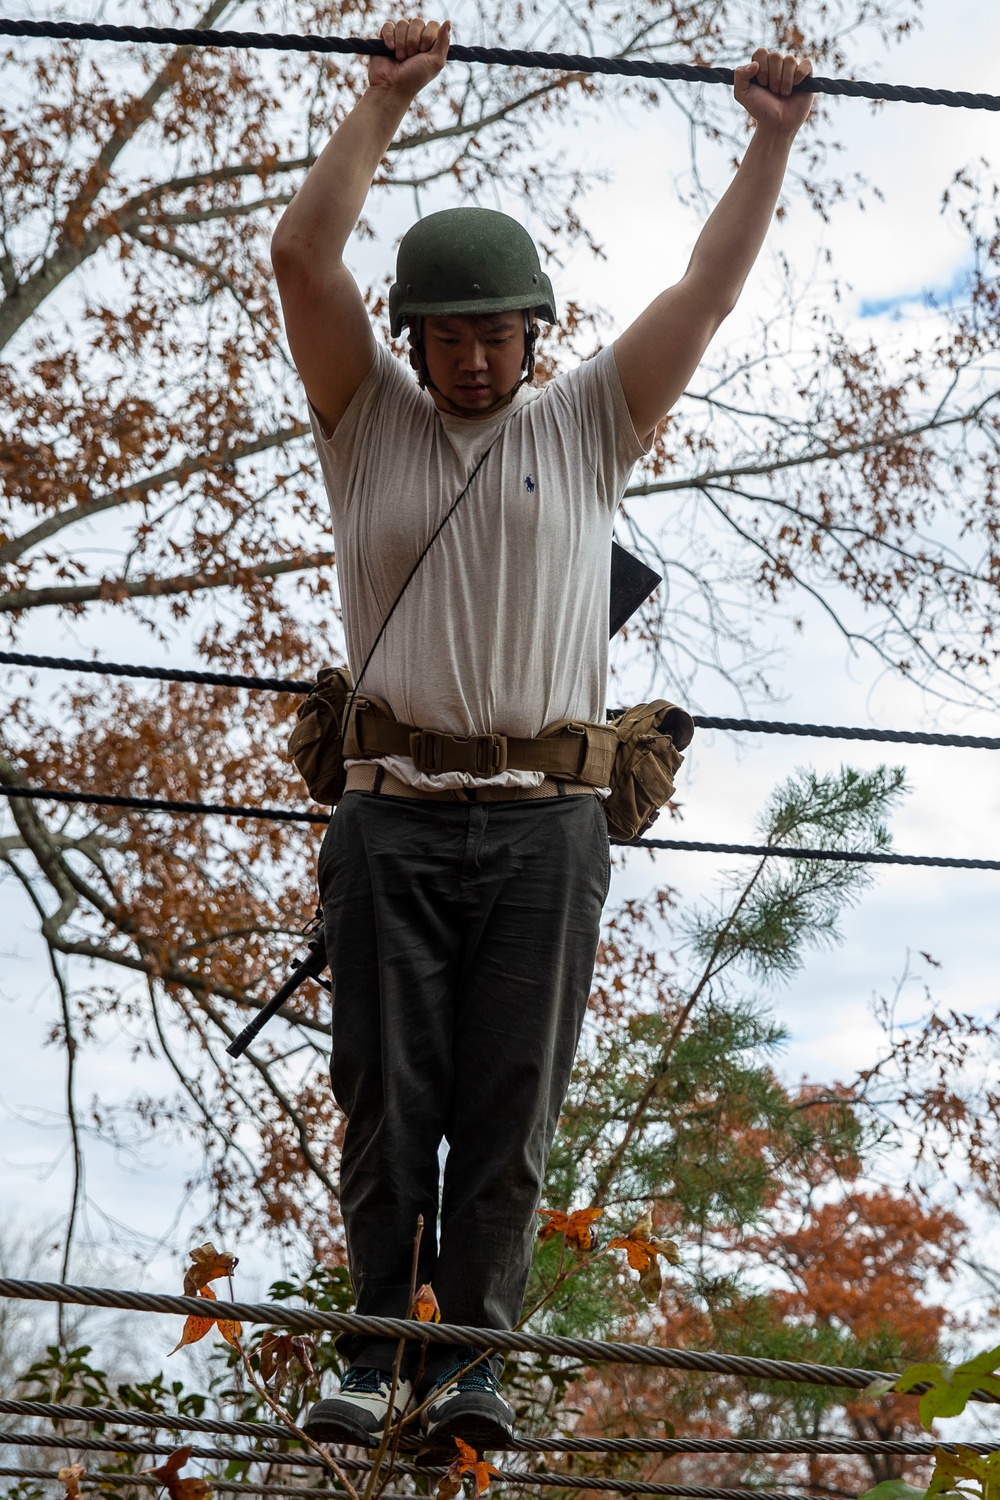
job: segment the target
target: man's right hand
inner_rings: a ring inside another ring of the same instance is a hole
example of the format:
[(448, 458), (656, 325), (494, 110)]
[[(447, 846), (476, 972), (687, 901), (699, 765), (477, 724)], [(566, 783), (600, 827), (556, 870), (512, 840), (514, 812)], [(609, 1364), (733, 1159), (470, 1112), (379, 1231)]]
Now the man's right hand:
[(385, 22), (379, 35), (393, 56), (372, 56), (369, 60), (369, 85), (374, 88), (386, 88), (405, 92), (412, 98), (438, 75), (446, 62), (450, 38), (450, 21), (428, 22), (417, 18)]

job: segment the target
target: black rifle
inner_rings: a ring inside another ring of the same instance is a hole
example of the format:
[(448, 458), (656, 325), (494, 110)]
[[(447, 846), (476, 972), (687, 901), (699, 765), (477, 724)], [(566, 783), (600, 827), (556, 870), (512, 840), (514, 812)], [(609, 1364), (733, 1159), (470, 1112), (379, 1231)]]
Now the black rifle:
[[(661, 576), (614, 541), (612, 547), (610, 587), (610, 634), (612, 638), (662, 581)], [(229, 1056), (239, 1057), (272, 1017), (307, 978), (318, 978), (328, 963), (321, 913), (317, 913), (317, 924), (310, 937), (307, 956), (296, 968), (274, 996), (226, 1049)]]
[(241, 1056), (260, 1031), (306, 979), (311, 978), (318, 979), (327, 964), (325, 934), (321, 914), (317, 914), (317, 919), (308, 942), (307, 955), (272, 998), (226, 1049), (227, 1054), (235, 1058)]

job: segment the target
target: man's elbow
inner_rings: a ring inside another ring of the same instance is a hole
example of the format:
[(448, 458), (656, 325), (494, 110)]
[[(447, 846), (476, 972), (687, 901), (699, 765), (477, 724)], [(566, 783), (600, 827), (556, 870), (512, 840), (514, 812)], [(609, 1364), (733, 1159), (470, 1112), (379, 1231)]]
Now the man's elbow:
[(289, 227), (284, 216), (279, 221), (272, 235), (270, 243), (270, 259), (275, 275), (279, 277), (292, 271), (296, 263), (302, 260), (301, 249), (297, 242), (294, 226)]
[(709, 336), (713, 337), (723, 323), (732, 313), (738, 304), (744, 283), (734, 284), (731, 279), (707, 265), (703, 267), (692, 267), (685, 279), (689, 286), (692, 304), (698, 308), (700, 319), (711, 331)]

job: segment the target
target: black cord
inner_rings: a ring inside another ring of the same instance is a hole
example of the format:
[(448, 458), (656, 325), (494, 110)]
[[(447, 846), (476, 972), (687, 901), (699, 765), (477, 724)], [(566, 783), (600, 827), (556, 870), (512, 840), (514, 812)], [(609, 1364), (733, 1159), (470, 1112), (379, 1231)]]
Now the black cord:
[[(116, 25), (47, 20), (0, 19), (0, 35), (47, 39), (96, 40), (182, 46), (203, 46), (343, 54), (386, 56), (388, 51), (380, 39), (320, 36), (190, 28)], [(735, 73), (729, 68), (649, 61), (641, 59), (452, 44), (449, 50), (450, 60), (569, 72), (732, 85)], [(797, 87), (804, 92), (1000, 112), (1000, 97), (991, 94), (812, 76)]]
[[(691, 852), (703, 852), (866, 864), (904, 865), (960, 869), (1000, 870), (1000, 860), (968, 859), (939, 856), (912, 856), (873, 851), (829, 850), (778, 846), (653, 839), (619, 840), (611, 839), (612, 844), (625, 848), (641, 848)], [(282, 809), (109, 795), (59, 789), (0, 784), (0, 793), (12, 799), (52, 800), (68, 803), (183, 814), (206, 815), (213, 814), (264, 820), (327, 824), (331, 817), (327, 814)]]
[[(963, 748), (1000, 750), (1000, 738), (994, 737), (935, 733), (695, 715), (694, 722), (697, 728), (741, 732)], [(276, 691), (304, 695), (312, 690), (314, 683), (300, 680), (166, 668), (67, 658), (0, 650), (0, 664), (5, 664), (166, 681), (174, 681)]]

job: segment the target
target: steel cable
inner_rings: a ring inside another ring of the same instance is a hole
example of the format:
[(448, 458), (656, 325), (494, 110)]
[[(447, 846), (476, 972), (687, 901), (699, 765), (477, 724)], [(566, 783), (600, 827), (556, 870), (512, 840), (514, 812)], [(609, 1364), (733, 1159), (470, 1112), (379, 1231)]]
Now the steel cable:
[[(169, 27), (117, 25), (14, 18), (0, 20), (0, 35), (34, 38), (128, 42), (189, 47), (204, 46), (352, 55), (389, 55), (380, 39)], [(448, 55), (455, 61), (492, 64), (566, 72), (730, 85), (735, 81), (733, 69), (651, 61), (643, 59), (453, 44)], [(1000, 112), (1000, 97), (985, 93), (918, 87), (857, 80), (810, 77), (799, 86), (804, 92)]]
[[(502, 1447), (507, 1451), (539, 1454), (558, 1453), (601, 1455), (816, 1455), (839, 1456), (894, 1455), (930, 1458), (943, 1445), (932, 1440), (809, 1438), (578, 1438), (574, 1437), (532, 1438), (513, 1437)], [(22, 1400), (0, 1399), (0, 1415), (14, 1415), (56, 1421), (74, 1421), (111, 1426), (136, 1426), (157, 1430), (243, 1436), (259, 1441), (290, 1440), (290, 1431), (276, 1422), (236, 1421)], [(73, 1446), (78, 1440), (67, 1435), (20, 1434), (0, 1431), (0, 1443), (40, 1446)], [(244, 1449), (243, 1456), (254, 1461), (289, 1462), (311, 1466), (321, 1461), (306, 1452), (280, 1453)], [(193, 1456), (231, 1458), (237, 1450), (223, 1448), (194, 1450)], [(1000, 1451), (1000, 1443), (963, 1443), (980, 1455)], [(420, 1439), (402, 1437), (402, 1451), (413, 1451)], [(114, 1446), (118, 1452), (117, 1440), (107, 1439)]]
[[(644, 1437), (513, 1437), (504, 1448), (520, 1454), (790, 1454), (845, 1455), (896, 1454), (912, 1458), (930, 1458), (942, 1445), (929, 1439), (855, 1439), (848, 1437)], [(288, 1442), (288, 1431), (275, 1422), (230, 1422), (225, 1419), (120, 1410), (115, 1407), (82, 1407), (44, 1401), (0, 1400), (0, 1416), (22, 1416), (50, 1422), (85, 1422), (92, 1427), (143, 1427), (158, 1431), (162, 1428), (177, 1433), (206, 1433), (229, 1437), (249, 1437), (261, 1443), (274, 1438)], [(1000, 1443), (963, 1443), (978, 1454), (1000, 1453)], [(0, 1442), (13, 1443), (16, 1436), (0, 1432)], [(293, 1455), (295, 1463), (311, 1463), (307, 1455)], [(403, 1445), (417, 1446), (418, 1439), (402, 1439)]]
[[(590, 1474), (516, 1470), (496, 1468), (497, 1477), (504, 1482), (533, 1488), (580, 1489), (626, 1495), (646, 1495), (675, 1496), (679, 1494), (719, 1495), (716, 1488), (694, 1490), (660, 1482), (602, 1477)], [(162, 1443), (137, 1443), (126, 1440), (62, 1438), (54, 1441), (46, 1435), (13, 1434), (0, 1436), (0, 1442), (29, 1447), (68, 1447), (80, 1452), (113, 1452), (133, 1456), (167, 1456), (175, 1446)], [(201, 1460), (221, 1459), (243, 1463), (277, 1464), (325, 1469), (324, 1461), (319, 1456), (282, 1453), (266, 1453), (250, 1450), (200, 1448), (192, 1445), (190, 1458)], [(393, 1475), (439, 1477), (446, 1472), (446, 1465), (425, 1465), (397, 1461), (393, 1465)], [(370, 1473), (373, 1466), (371, 1460), (338, 1457), (336, 1462), (344, 1471), (362, 1474)], [(753, 1494), (758, 1497), (768, 1492), (754, 1489)]]
[[(348, 1494), (335, 1484), (318, 1490), (315, 1486), (283, 1486), (213, 1477), (211, 1481), (211, 1490), (269, 1496), (311, 1496), (317, 1493)], [(144, 1474), (107, 1473), (103, 1471), (91, 1476), (85, 1475), (81, 1483), (89, 1488), (93, 1486), (103, 1489), (107, 1486), (138, 1486), (163, 1490), (163, 1481)], [(59, 1483), (58, 1471), (29, 1466), (0, 1466), (0, 1477), (26, 1478)], [(732, 1500), (768, 1500), (761, 1491), (732, 1491)], [(413, 1494), (386, 1493), (380, 1494), (380, 1500), (414, 1500)], [(784, 1495), (775, 1496), (773, 1500), (800, 1500), (799, 1496)]]
[[(318, 1330), (490, 1350), (528, 1352), (570, 1357), (588, 1364), (618, 1363), (739, 1376), (770, 1381), (865, 1389), (875, 1380), (895, 1380), (897, 1376), (864, 1369), (682, 1349), (445, 1324), (421, 1323), (403, 1319), (379, 1318), (279, 1305), (217, 1300), (211, 1304), (211, 1318), (312, 1331)], [(205, 1318), (206, 1302), (201, 1298), (5, 1278), (0, 1278), (0, 1297)], [(1000, 1405), (1000, 1398), (978, 1390), (973, 1399)]]
[[(745, 1487), (717, 1487), (686, 1485), (661, 1486), (636, 1482), (620, 1492), (637, 1495), (654, 1494), (692, 1500), (814, 1500), (809, 1496), (801, 1496), (789, 1492)], [(213, 1490), (263, 1495), (290, 1496), (310, 1496), (319, 1493), (347, 1494), (340, 1486), (331, 1485), (319, 1490), (314, 1486), (280, 1486), (218, 1478), (212, 1476), (210, 1483)], [(101, 1472), (92, 1476), (85, 1476), (83, 1483), (106, 1485), (139, 1485), (161, 1488), (163, 1483), (144, 1474), (134, 1475)], [(58, 1472), (35, 1467), (0, 1467), (0, 1476), (32, 1478), (58, 1482)], [(579, 1476), (570, 1487), (576, 1490), (592, 1490), (601, 1486), (588, 1476)], [(379, 1500), (415, 1500), (413, 1495), (382, 1493)]]

